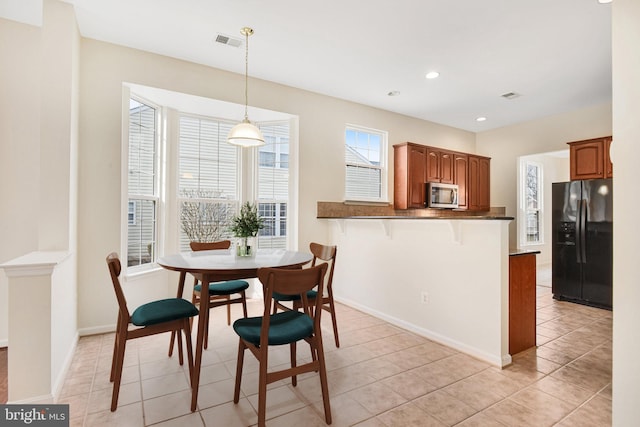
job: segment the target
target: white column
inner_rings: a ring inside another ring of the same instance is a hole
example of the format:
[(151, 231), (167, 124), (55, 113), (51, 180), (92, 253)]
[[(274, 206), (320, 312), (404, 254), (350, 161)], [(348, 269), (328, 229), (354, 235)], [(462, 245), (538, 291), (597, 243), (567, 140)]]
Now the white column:
[(4, 270), (8, 278), (9, 297), (8, 322), (10, 349), (8, 355), (8, 403), (51, 403), (60, 388), (77, 342), (75, 319), (75, 293), (69, 285), (69, 277), (74, 267), (73, 259), (67, 251), (62, 252), (34, 252), (0, 265)]

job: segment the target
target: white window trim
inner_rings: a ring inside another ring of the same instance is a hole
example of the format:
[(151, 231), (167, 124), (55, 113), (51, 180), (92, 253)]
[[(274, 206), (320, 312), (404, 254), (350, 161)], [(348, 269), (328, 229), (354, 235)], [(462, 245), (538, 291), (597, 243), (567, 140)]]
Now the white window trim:
[[(541, 163), (524, 159), (520, 159), (520, 177), (519, 188), (520, 198), (519, 202), (520, 208), (520, 214), (518, 220), (518, 225), (519, 247), (534, 246), (539, 246), (544, 245), (544, 178), (544, 169)], [(527, 166), (532, 165), (537, 167), (539, 172), (538, 183), (538, 201), (539, 223), (539, 239), (535, 242), (528, 242), (527, 237), (527, 196), (526, 192)]]
[[(361, 198), (355, 199), (346, 197), (346, 167), (350, 165), (353, 166), (359, 166), (361, 165), (344, 162), (345, 168), (345, 180), (344, 189), (345, 193), (343, 197), (344, 202), (349, 203), (351, 202), (356, 203), (368, 202), (375, 203), (389, 203), (388, 190), (388, 131), (357, 125), (346, 123), (343, 135), (344, 138), (347, 130), (354, 130), (369, 133), (380, 134), (382, 138), (381, 144), (380, 165), (377, 169), (381, 170), (381, 194), (379, 198)], [(343, 150), (346, 150), (346, 140), (343, 143)]]

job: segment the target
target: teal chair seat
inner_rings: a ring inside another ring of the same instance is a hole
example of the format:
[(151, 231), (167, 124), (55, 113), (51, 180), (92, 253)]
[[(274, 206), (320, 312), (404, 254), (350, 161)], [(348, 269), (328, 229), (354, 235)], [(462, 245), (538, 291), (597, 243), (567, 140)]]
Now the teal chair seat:
[(147, 303), (137, 308), (131, 315), (131, 322), (136, 326), (147, 326), (171, 321), (188, 317), (192, 317), (198, 315), (198, 309), (189, 301), (179, 298), (170, 298)]
[[(213, 282), (209, 284), (209, 293), (213, 295), (229, 295), (241, 292), (249, 288), (249, 283), (243, 280), (229, 280), (231, 281), (219, 282)], [(201, 292), (202, 287), (201, 283), (194, 286), (194, 291)]]
[[(285, 311), (271, 316), (268, 334), (268, 345), (281, 345), (299, 341), (313, 334), (313, 320), (307, 315), (301, 312), (295, 311)], [(236, 320), (233, 325), (235, 332), (244, 340), (255, 345), (260, 345), (260, 339), (263, 317), (251, 317)]]
[[(275, 292), (273, 294), (273, 299), (277, 301), (296, 301), (300, 300), (300, 296), (298, 295), (288, 295)], [(317, 292), (318, 291), (312, 290), (311, 290), (307, 292), (307, 298), (312, 299), (316, 298)]]

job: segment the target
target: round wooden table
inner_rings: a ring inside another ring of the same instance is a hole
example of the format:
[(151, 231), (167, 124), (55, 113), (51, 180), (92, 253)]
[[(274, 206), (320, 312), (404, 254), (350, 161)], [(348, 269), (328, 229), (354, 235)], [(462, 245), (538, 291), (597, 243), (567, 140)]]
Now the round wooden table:
[[(235, 246), (230, 249), (186, 252), (160, 257), (156, 262), (161, 266), (169, 270), (180, 272), (177, 296), (181, 298), (183, 294), (185, 278), (187, 273), (191, 274), (204, 284), (220, 281), (251, 278), (257, 277), (257, 270), (262, 267), (293, 268), (299, 267), (310, 262), (313, 257), (311, 253), (305, 252), (290, 251), (282, 249), (258, 249), (254, 256), (242, 257), (236, 255)], [(194, 365), (191, 381), (192, 389), (191, 411), (195, 411), (196, 408), (205, 329), (205, 325), (208, 321), (209, 305), (209, 298), (202, 297), (200, 301), (200, 308)]]

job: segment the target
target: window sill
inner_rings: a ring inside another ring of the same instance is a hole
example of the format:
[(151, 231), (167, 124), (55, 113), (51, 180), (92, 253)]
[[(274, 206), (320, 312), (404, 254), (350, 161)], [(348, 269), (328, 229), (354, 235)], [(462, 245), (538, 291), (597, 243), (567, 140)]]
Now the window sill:
[(146, 277), (152, 274), (156, 274), (162, 271), (167, 271), (155, 263), (152, 263), (147, 266), (139, 267), (135, 267), (131, 268), (131, 271), (128, 270), (124, 272), (124, 280), (127, 282), (132, 282)]

